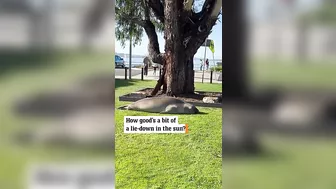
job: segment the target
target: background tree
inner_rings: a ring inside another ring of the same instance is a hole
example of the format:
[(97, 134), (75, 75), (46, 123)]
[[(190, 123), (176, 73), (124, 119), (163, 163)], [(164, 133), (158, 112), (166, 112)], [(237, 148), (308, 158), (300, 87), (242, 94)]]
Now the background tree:
[[(137, 0), (133, 1), (116, 1), (116, 14), (116, 21), (115, 32), (117, 40), (121, 42), (121, 45), (124, 49), (126, 45), (126, 41), (129, 41), (131, 36), (132, 36), (133, 46), (135, 46), (141, 44), (141, 40), (143, 35), (143, 28), (139, 25), (135, 23), (132, 19), (127, 19), (128, 17), (131, 18), (141, 17), (142, 15), (142, 10), (138, 7), (142, 7), (141, 1)], [(122, 6), (122, 9), (118, 8)], [(127, 13), (127, 17), (125, 16)]]
[(250, 97), (249, 84), (249, 79), (247, 65), (247, 58), (246, 53), (247, 49), (246, 38), (246, 30), (247, 32), (246, 23), (246, 19), (245, 0), (237, 0), (231, 1), (227, 0), (223, 5), (222, 16), (223, 31), (222, 32), (224, 42), (222, 46), (222, 60), (223, 64), (222, 69), (223, 100), (243, 100)]
[(302, 54), (307, 54), (307, 45), (306, 45), (308, 38), (307, 33), (309, 28), (314, 25), (324, 26), (328, 28), (329, 32), (326, 33), (328, 38), (328, 43), (326, 44), (326, 48), (325, 50), (330, 52), (331, 53), (335, 53), (336, 51), (336, 37), (335, 39), (336, 33), (335, 27), (336, 25), (336, 0), (323, 0), (320, 4), (320, 5), (315, 8), (314, 9), (304, 13), (299, 16), (299, 26), (301, 26), (301, 32), (303, 29), (305, 36), (300, 33), (301, 35), (301, 39), (302, 43), (299, 47), (304, 50), (298, 51)]
[[(199, 48), (204, 42), (210, 33), (219, 16), (222, 4), (222, 0), (205, 0), (201, 1), (193, 0), (116, 0), (116, 15), (117, 24), (116, 28), (117, 38), (123, 43), (128, 33), (127, 29), (133, 24), (143, 28), (149, 40), (148, 49), (149, 55), (154, 62), (163, 65), (163, 73), (151, 95), (155, 95), (163, 85), (163, 92), (170, 96), (194, 92), (194, 81), (193, 60), (194, 56)], [(164, 53), (160, 52), (157, 32), (163, 31), (165, 42)]]
[(94, 35), (98, 32), (99, 32), (103, 25), (104, 21), (104, 20), (108, 15), (109, 14), (113, 14), (113, 1), (109, 0), (96, 0), (91, 2), (90, 7), (87, 12), (83, 21), (82, 26), (82, 45), (85, 49), (89, 50), (92, 41), (91, 41)]

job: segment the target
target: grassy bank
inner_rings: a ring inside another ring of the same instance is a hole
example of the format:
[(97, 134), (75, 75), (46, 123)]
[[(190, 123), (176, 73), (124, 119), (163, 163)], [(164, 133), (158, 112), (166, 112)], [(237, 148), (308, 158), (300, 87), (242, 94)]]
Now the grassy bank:
[[(224, 157), (223, 165), (225, 172), (222, 180), (222, 160), (216, 156), (221, 153), (221, 110), (205, 108), (199, 109), (207, 114), (192, 116), (179, 116), (180, 123), (189, 123), (191, 132), (187, 135), (123, 135), (122, 130), (122, 116), (127, 115), (145, 115), (138, 112), (116, 110), (116, 146), (117, 188), (124, 188), (179, 188), (220, 188), (222, 182), (225, 188), (240, 189), (263, 189), (298, 188), (324, 188), (331, 189), (336, 188), (336, 183), (333, 177), (336, 173), (331, 163), (336, 155), (335, 140), (314, 140), (310, 138), (292, 139), (282, 136), (266, 136), (261, 139), (265, 151), (270, 155), (229, 159)], [(24, 119), (13, 114), (12, 107), (18, 98), (33, 96), (38, 93), (65, 86), (89, 76), (102, 73), (112, 73), (114, 65), (110, 54), (63, 53), (46, 57), (41, 55), (35, 56), (27, 55), (23, 56), (9, 55), (4, 60), (1, 56), (0, 84), (1, 88), (0, 93), (0, 188), (13, 189), (19, 189), (24, 188), (23, 180), (27, 165), (32, 162), (74, 160), (105, 159), (112, 161), (113, 152), (83, 149), (60, 149), (24, 146), (13, 144), (10, 140), (13, 134), (41, 122), (39, 119)], [(305, 86), (317, 88), (336, 89), (335, 82), (336, 66), (331, 64), (309, 64), (305, 65), (281, 63), (270, 60), (258, 60), (251, 65), (255, 86), (276, 85), (292, 88), (299, 86)], [(116, 107), (123, 105), (128, 103), (118, 101), (118, 96), (146, 87), (153, 87), (156, 81), (130, 81), (118, 80), (116, 84)], [(213, 84), (197, 84), (196, 88), (200, 90), (221, 90), (220, 86)]]
[(26, 130), (35, 127), (45, 121), (39, 118), (27, 118), (19, 117), (13, 113), (13, 108), (18, 99), (32, 97), (42, 92), (46, 92), (72, 84), (88, 76), (104, 72), (113, 73), (113, 66), (112, 59), (110, 54), (95, 54), (73, 53), (57, 53), (50, 55), (22, 53), (18, 54), (12, 53), (1, 57), (1, 61), (0, 84), (1, 88), (0, 93), (0, 125), (1, 129), (0, 136), (0, 188), (13, 189), (23, 189), (26, 183), (24, 181), (27, 168), (31, 163), (36, 163), (53, 161), (67, 161), (73, 159), (77, 162), (79, 160), (99, 159), (104, 158), (111, 159), (113, 152), (100, 152), (96, 150), (65, 148), (49, 148), (38, 146), (32, 146), (14, 143), (13, 136), (19, 131)]
[[(117, 188), (218, 188), (222, 188), (222, 161), (221, 157), (222, 109), (202, 108), (198, 109), (206, 114), (192, 115), (179, 115), (179, 123), (188, 123), (189, 127), (189, 134), (123, 134), (123, 124), (124, 116), (153, 116), (158, 114), (130, 111), (126, 111), (116, 110), (116, 168)], [(155, 86), (156, 81), (132, 81), (116, 80), (116, 97), (129, 92), (133, 92), (143, 88)], [(215, 84), (203, 84), (197, 83), (196, 90), (215, 91), (221, 91), (221, 85)], [(116, 99), (116, 107), (127, 104)]]

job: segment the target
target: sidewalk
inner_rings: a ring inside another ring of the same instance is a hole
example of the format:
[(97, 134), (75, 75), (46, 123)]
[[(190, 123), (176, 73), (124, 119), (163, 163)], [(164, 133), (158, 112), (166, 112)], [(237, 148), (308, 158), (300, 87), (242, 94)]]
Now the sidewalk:
[[(156, 71), (156, 75), (154, 75), (154, 73), (153, 69), (149, 69), (148, 72), (148, 76), (144, 75), (144, 80), (158, 80), (159, 78), (159, 70)], [(202, 82), (202, 76), (203, 72), (198, 70), (195, 70), (195, 77), (194, 75), (195, 82)], [(206, 83), (210, 83), (210, 71), (204, 71), (204, 78), (203, 82)], [(212, 83), (222, 83), (222, 81), (218, 81), (218, 76), (219, 78), (220, 73), (216, 72), (213, 73)], [(139, 68), (132, 68), (132, 71), (135, 70), (140, 72), (140, 74), (134, 75), (133, 74), (132, 79), (141, 79), (141, 69)], [(121, 79), (125, 79), (125, 76), (123, 75), (116, 75), (115, 78)], [(126, 77), (129, 78), (129, 76)]]

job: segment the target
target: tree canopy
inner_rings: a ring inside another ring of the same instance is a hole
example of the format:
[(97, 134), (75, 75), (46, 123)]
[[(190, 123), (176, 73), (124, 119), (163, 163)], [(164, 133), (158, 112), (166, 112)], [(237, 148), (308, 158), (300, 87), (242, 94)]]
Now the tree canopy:
[[(141, 43), (142, 31), (146, 33), (149, 41), (148, 46), (148, 53), (153, 62), (163, 65), (163, 74), (161, 75), (155, 88), (152, 92), (152, 96), (156, 94), (162, 85), (163, 87), (163, 92), (170, 96), (194, 92), (194, 81), (193, 58), (199, 48), (210, 34), (213, 27), (216, 23), (221, 10), (222, 4), (222, 0), (116, 0), (116, 32), (117, 40), (124, 44), (130, 34), (135, 38), (137, 43)], [(164, 52), (161, 52), (157, 32), (163, 32), (165, 43)]]
[[(157, 60), (154, 62), (160, 62), (159, 60), (162, 56), (160, 52), (156, 33), (164, 31), (165, 15), (165, 0), (116, 0), (116, 37), (123, 47), (125, 46), (125, 42), (129, 39), (130, 34), (132, 34), (132, 38), (134, 42), (133, 45), (141, 44), (141, 39), (143, 36), (143, 31), (145, 31), (150, 40), (149, 49), (149, 53), (152, 59)], [(190, 32), (185, 32), (184, 40), (190, 43), (190, 46), (196, 46), (203, 42), (209, 34), (212, 27), (215, 23), (208, 21), (214, 17), (217, 19), (221, 9), (221, 1), (213, 0), (182, 0), (184, 9), (183, 16), (185, 16), (185, 22), (183, 27)], [(197, 27), (197, 34), (192, 32), (192, 26)], [(205, 35), (202, 37), (196, 36), (198, 35)], [(200, 39), (204, 40), (201, 42), (197, 41)]]
[(318, 24), (335, 25), (336, 23), (336, 10), (335, 12), (336, 6), (336, 1), (332, 0), (328, 0), (321, 3), (322, 4), (311, 11), (310, 11), (300, 17), (300, 21), (306, 23), (314, 24)]

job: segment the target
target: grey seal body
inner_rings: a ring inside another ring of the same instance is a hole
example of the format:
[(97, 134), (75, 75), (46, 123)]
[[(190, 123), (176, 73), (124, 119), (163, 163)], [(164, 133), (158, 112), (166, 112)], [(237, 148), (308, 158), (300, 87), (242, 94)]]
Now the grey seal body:
[(193, 105), (189, 103), (185, 103), (184, 101), (171, 97), (154, 97), (152, 98), (147, 98), (139, 100), (127, 106), (125, 109), (130, 110), (141, 111), (155, 113), (180, 114), (195, 114), (199, 112), (199, 110)]
[(96, 108), (88, 110), (81, 110), (76, 113), (69, 115), (63, 119), (56, 120), (46, 124), (39, 128), (35, 129), (31, 129), (24, 131), (19, 132), (15, 137), (16, 141), (22, 144), (35, 144), (50, 145), (71, 146), (71, 145), (87, 147), (106, 147), (110, 148), (113, 141), (114, 131), (114, 126), (110, 125), (114, 123), (113, 117), (114, 113), (113, 109), (109, 107), (100, 109)]

